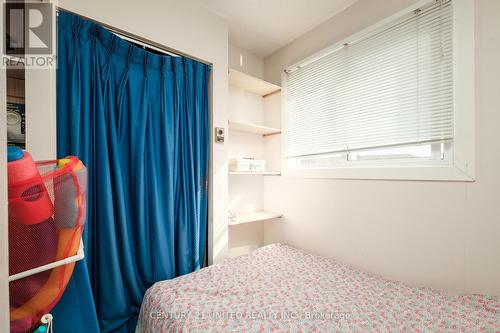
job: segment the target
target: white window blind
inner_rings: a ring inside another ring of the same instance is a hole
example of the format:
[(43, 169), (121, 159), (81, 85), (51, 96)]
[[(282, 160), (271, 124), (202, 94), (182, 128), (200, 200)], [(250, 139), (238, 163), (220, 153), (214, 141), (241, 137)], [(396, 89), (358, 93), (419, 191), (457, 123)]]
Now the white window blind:
[(360, 39), (299, 68), (288, 72), (286, 80), (287, 156), (291, 158), (320, 156), (326, 154), (372, 148), (449, 141), (453, 140), (452, 14), (451, 1), (438, 1)]

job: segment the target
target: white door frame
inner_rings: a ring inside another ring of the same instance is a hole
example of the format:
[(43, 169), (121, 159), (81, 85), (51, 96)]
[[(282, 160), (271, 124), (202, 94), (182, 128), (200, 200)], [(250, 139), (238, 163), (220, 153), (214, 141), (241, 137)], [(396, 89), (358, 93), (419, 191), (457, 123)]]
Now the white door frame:
[[(8, 235), (7, 202), (7, 172), (6, 149), (7, 145), (6, 126), (6, 70), (0, 67), (0, 332), (10, 332), (9, 321), (9, 301), (8, 278)], [(0, 24), (0, 40), (2, 49), (4, 44), (4, 37), (3, 24)], [(3, 7), (3, 2), (0, 5), (0, 17), (4, 18)]]

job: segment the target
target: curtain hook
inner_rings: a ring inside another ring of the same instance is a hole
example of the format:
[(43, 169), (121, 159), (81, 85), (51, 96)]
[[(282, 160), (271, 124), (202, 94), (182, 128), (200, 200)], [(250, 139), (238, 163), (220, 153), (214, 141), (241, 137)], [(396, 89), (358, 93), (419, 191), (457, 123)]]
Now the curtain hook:
[(134, 50), (135, 46), (133, 44), (129, 44), (129, 48), (127, 56), (127, 63), (126, 65), (127, 69), (129, 68), (133, 60)]
[(145, 52), (144, 55), (144, 75), (146, 78), (148, 74), (149, 58), (150, 57), (149, 52)]

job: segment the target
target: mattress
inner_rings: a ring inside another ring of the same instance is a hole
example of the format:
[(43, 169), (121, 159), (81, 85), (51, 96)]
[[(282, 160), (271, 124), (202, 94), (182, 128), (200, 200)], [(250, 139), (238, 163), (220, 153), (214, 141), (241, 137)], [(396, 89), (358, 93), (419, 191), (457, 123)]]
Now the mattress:
[(411, 287), (399, 282), (390, 281), (333, 260), (310, 254), (286, 245), (274, 244), (256, 250), (250, 253), (175, 279), (156, 283), (146, 293), (142, 305), (136, 332), (344, 332), (500, 332), (500, 302), (498, 298), (477, 295), (455, 296), (433, 290)]

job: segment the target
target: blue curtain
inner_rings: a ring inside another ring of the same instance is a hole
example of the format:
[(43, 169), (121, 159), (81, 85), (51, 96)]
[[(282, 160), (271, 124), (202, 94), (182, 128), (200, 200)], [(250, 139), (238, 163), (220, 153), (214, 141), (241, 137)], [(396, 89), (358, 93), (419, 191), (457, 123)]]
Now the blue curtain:
[[(66, 12), (60, 12), (58, 19), (57, 122), (57, 148), (59, 157), (70, 154), (79, 156), (88, 167), (88, 212), (84, 240), (87, 270), (101, 332), (133, 332), (144, 293), (153, 283), (194, 271), (203, 265), (207, 224), (207, 188), (209, 145), (208, 85), (210, 66), (182, 57), (153, 54), (120, 38), (98, 25)], [(85, 299), (85, 283), (76, 286), (76, 295), (65, 295), (55, 312), (56, 318), (59, 310), (76, 299)], [(58, 327), (62, 332), (77, 332), (70, 316), (60, 316)], [(76, 271), (72, 283), (76, 283), (87, 271), (83, 268)], [(92, 307), (91, 302), (79, 302), (85, 307)], [(70, 330), (61, 329), (64, 324), (72, 325)], [(75, 308), (73, 316), (81, 316)], [(90, 328), (84, 332), (95, 332)]]

